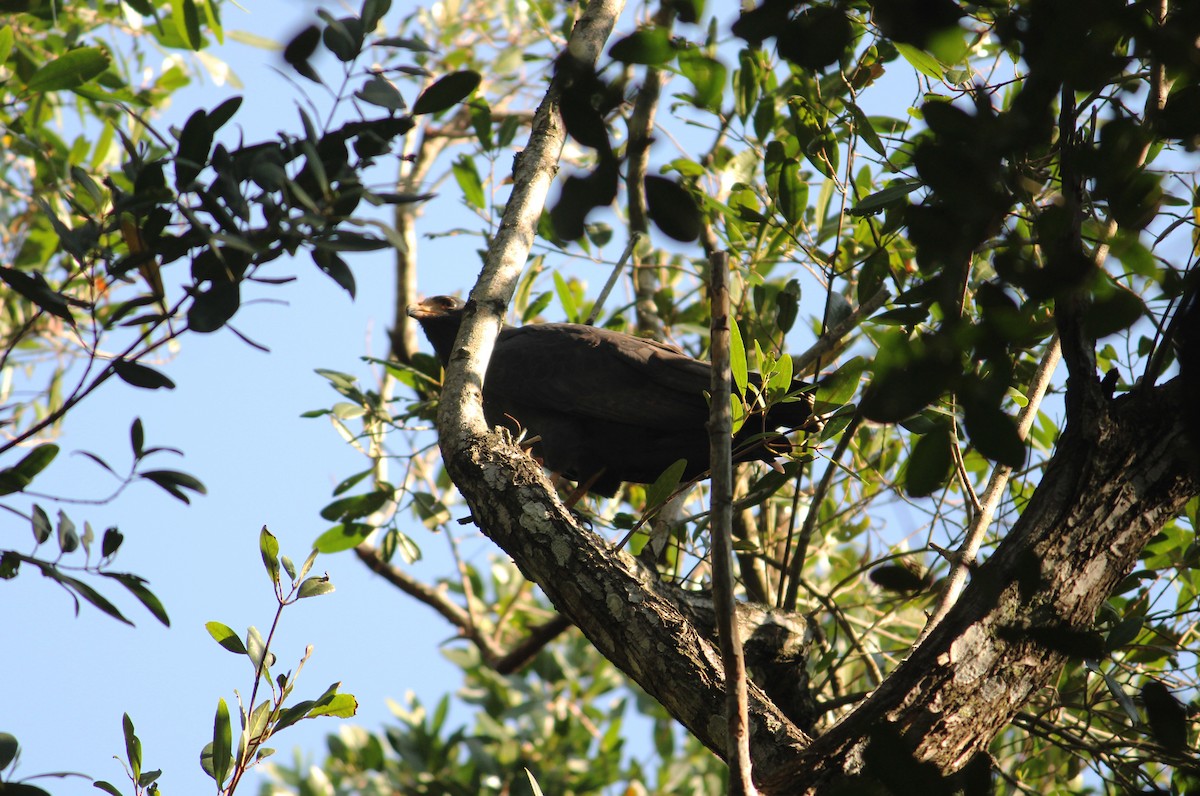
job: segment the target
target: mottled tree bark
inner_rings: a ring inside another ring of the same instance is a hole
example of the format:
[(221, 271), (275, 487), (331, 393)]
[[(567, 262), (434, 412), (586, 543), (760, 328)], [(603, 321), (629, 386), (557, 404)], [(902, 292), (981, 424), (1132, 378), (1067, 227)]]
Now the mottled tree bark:
[[(1064, 661), (1065, 652), (1044, 642), (1054, 632), (1087, 629), (1116, 582), (1131, 570), (1142, 547), (1200, 490), (1194, 452), (1183, 433), (1184, 399), (1178, 382), (1142, 389), (1112, 402), (1102, 398), (1085, 363), (1071, 372), (1075, 411), (1042, 480), (1021, 517), (985, 563), (977, 569), (957, 604), (902, 665), (850, 714), (819, 738), (810, 738), (754, 683), (749, 688), (749, 723), (754, 780), (767, 794), (819, 793), (842, 777), (862, 773), (863, 751), (871, 737), (901, 737), (920, 759), (944, 774), (956, 773), (1010, 721), (1031, 694), (1052, 680)], [(485, 428), (481, 405), (483, 378), (502, 316), (528, 253), (564, 136), (553, 85), (535, 120), (530, 142), (514, 168), (514, 191), (476, 287), (447, 372), (438, 427), (446, 467), (467, 501), (479, 526), (597, 647), (711, 749), (722, 756), (726, 751), (725, 679), (718, 652), (684, 601), (630, 557), (575, 521), (546, 481), (540, 466), (502, 434)], [(616, 0), (592, 0), (577, 27), (568, 51), (585, 63), (594, 63), (622, 5)]]

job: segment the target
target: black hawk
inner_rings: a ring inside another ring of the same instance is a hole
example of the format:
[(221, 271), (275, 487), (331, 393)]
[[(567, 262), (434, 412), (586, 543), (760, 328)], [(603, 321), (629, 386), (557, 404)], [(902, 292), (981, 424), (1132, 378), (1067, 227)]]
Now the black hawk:
[[(653, 483), (673, 462), (686, 459), (685, 480), (703, 476), (709, 470), (708, 407), (706, 393), (711, 387), (711, 364), (689, 357), (673, 346), (602, 328), (570, 323), (548, 323), (502, 328), (486, 372), (482, 403), (488, 423), (537, 439), (531, 450), (549, 469), (578, 482), (585, 490), (611, 497), (622, 482)], [(801, 428), (811, 417), (813, 401), (807, 385), (796, 380), (791, 389), (797, 399), (773, 404), (767, 411), (752, 412), (733, 439), (733, 460), (739, 462), (758, 460), (770, 462), (790, 451), (789, 442), (776, 430)], [(435, 296), (408, 308), (408, 314), (419, 322), (443, 365), (448, 364), (466, 304), (455, 297)], [(758, 374), (749, 376), (758, 385)]]

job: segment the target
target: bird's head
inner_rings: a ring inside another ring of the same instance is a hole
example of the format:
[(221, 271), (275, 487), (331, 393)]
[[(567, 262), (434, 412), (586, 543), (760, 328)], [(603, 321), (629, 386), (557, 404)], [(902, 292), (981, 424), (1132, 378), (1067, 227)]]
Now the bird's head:
[(450, 296), (432, 296), (419, 303), (408, 306), (406, 314), (418, 321), (443, 365), (447, 364), (460, 326), (466, 304), (461, 299)]
[(450, 316), (461, 319), (462, 314), (466, 303), (457, 297), (443, 295), (430, 297), (419, 303), (407, 306), (407, 314), (422, 323), (435, 319), (442, 319)]

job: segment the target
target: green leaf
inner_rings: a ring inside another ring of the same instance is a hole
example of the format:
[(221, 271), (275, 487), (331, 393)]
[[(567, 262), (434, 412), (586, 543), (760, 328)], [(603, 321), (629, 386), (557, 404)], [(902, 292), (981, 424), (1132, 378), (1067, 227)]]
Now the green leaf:
[(944, 71), (940, 62), (932, 55), (912, 45), (899, 42), (893, 42), (896, 49), (906, 61), (920, 73), (940, 83), (944, 76)]
[(194, 0), (172, 0), (172, 14), (176, 27), (181, 37), (192, 51), (199, 51), (203, 45), (199, 23), (199, 14)]
[(778, 192), (778, 205), (781, 213), (790, 225), (794, 225), (803, 220), (808, 204), (808, 184), (801, 175), (801, 163), (795, 159), (789, 159), (783, 163), (779, 173)]
[(58, 452), (58, 446), (51, 443), (44, 443), (27, 454), (14, 466), (0, 470), (0, 495), (10, 494), (25, 489), (42, 470), (54, 459)]
[(468, 97), (481, 82), (481, 74), (467, 70), (446, 75), (427, 88), (418, 98), (413, 106), (412, 115), (432, 114), (446, 109)]
[(300, 599), (332, 593), (335, 589), (334, 585), (330, 582), (328, 576), (314, 576), (306, 579), (300, 586), (296, 597)]
[(139, 363), (123, 359), (114, 359), (112, 363), (112, 368), (121, 380), (133, 386), (145, 389), (157, 389), (161, 388), (174, 389), (175, 385), (171, 379), (158, 371)]
[(34, 72), (26, 83), (26, 87), (30, 92), (41, 93), (72, 89), (80, 86), (98, 76), (106, 70), (111, 62), (111, 56), (107, 51), (99, 47), (81, 47), (67, 52), (44, 65)]
[(275, 657), (269, 650), (259, 630), (255, 626), (250, 626), (247, 631), (246, 640), (247, 655), (255, 666), (256, 673), (269, 677), (269, 670), (275, 661)]
[(654, 507), (663, 505), (679, 485), (687, 465), (687, 460), (680, 459), (667, 468), (651, 485), (646, 488), (646, 507)]
[(342, 521), (355, 519), (367, 516), (382, 508), (392, 497), (392, 490), (378, 490), (369, 493), (341, 498), (330, 503), (321, 510), (320, 515), (323, 519), (331, 521)]
[(261, 529), (259, 540), (260, 552), (263, 563), (273, 583), (277, 583), (279, 579), (279, 564), (278, 559), (279, 545), (276, 537), (265, 526)]
[(231, 750), (232, 736), (229, 709), (224, 699), (220, 697), (215, 715), (212, 746), (212, 774), (218, 785), (222, 785), (228, 776), (232, 760)]
[(911, 193), (921, 187), (922, 183), (915, 181), (901, 181), (865, 197), (848, 212), (855, 216), (866, 216), (881, 212), (889, 207), (900, 203)]
[(452, 173), (468, 205), (479, 210), (484, 210), (486, 206), (486, 199), (482, 182), (475, 165), (474, 159), (463, 154), (452, 163)]
[[(0, 64), (7, 61), (11, 52), (15, 37), (12, 28), (6, 25), (0, 29)], [(0, 765), (0, 770), (4, 767)]]
[(215, 621), (210, 621), (204, 625), (210, 635), (226, 650), (233, 653), (242, 655), (247, 654), (246, 647), (236, 633), (228, 625)]
[(727, 70), (721, 62), (704, 54), (698, 50), (690, 49), (679, 52), (678, 61), (680, 71), (692, 84), (695, 89), (694, 103), (699, 107), (716, 113), (720, 112), (725, 89)]
[(870, 120), (857, 104), (843, 100), (851, 112), (854, 122), (854, 130), (863, 141), (874, 151), (882, 157), (887, 157), (887, 153), (883, 143)]
[(935, 430), (918, 438), (907, 464), (905, 487), (907, 494), (912, 497), (923, 497), (931, 494), (945, 483), (953, 467), (953, 459), (951, 447), (954, 443), (949, 428), (942, 424)]
[(325, 716), (337, 718), (349, 718), (356, 715), (358, 706), (356, 698), (350, 694), (334, 694), (330, 698), (321, 700), (307, 712), (305, 718), (315, 718)]
[(748, 373), (747, 354), (744, 342), (742, 338), (739, 324), (732, 316), (729, 320), (730, 334), (730, 359), (733, 389), (740, 401), (745, 394), (748, 383)]
[(674, 54), (674, 48), (671, 43), (669, 31), (665, 28), (655, 26), (641, 29), (618, 40), (609, 49), (609, 56), (618, 61), (653, 66), (662, 65), (671, 59)]
[(132, 775), (135, 780), (141, 775), (142, 757), (142, 749), (140, 740), (136, 735), (133, 723), (129, 715), (125, 712), (122, 719), (123, 734), (126, 750), (126, 759), (130, 767)]
[(363, 523), (342, 523), (334, 526), (320, 535), (314, 542), (314, 548), (321, 553), (329, 554), (343, 551), (354, 547), (366, 539), (374, 529), (373, 526)]

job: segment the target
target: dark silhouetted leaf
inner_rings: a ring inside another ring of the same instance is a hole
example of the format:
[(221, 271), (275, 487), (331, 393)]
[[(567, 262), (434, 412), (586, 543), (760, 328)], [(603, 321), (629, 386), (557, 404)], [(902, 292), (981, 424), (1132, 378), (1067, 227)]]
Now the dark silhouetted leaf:
[(375, 75), (363, 85), (360, 89), (355, 92), (354, 96), (370, 104), (385, 108), (390, 111), (397, 112), (404, 110), (406, 105), (402, 95), (395, 85), (381, 75)]
[(318, 244), (312, 251), (312, 258), (319, 268), (328, 275), (340, 286), (348, 292), (353, 299), (355, 295), (355, 282), (352, 271), (346, 263), (336, 252), (322, 247)]
[(930, 495), (944, 484), (951, 473), (953, 462), (951, 447), (954, 443), (948, 427), (942, 426), (933, 432), (920, 436), (907, 463), (905, 486), (907, 494), (913, 497), (922, 497)]
[(988, 458), (1013, 468), (1019, 468), (1024, 464), (1026, 452), (1025, 446), (1018, 433), (1015, 421), (995, 404), (985, 400), (969, 400), (964, 398), (965, 419), (964, 424), (971, 441), (979, 452)]
[(864, 417), (879, 422), (898, 422), (915, 414), (939, 398), (954, 382), (958, 375), (958, 363), (950, 360), (925, 354), (917, 357), (906, 365), (889, 369), (872, 380), (863, 396), (861, 407)]
[(144, 585), (145, 581), (141, 578), (132, 574), (102, 572), (101, 574), (118, 582), (128, 590), (165, 626), (170, 626), (169, 618), (160, 600)]
[(674, 51), (668, 30), (660, 27), (649, 27), (637, 31), (616, 41), (609, 49), (609, 56), (618, 61), (654, 66), (664, 64), (673, 57)]
[(777, 35), (778, 52), (785, 59), (806, 70), (817, 71), (838, 62), (847, 50), (853, 35), (852, 27), (845, 13), (838, 8), (831, 6), (819, 6), (806, 9), (791, 19)]
[(481, 82), (481, 77), (477, 72), (467, 70), (450, 74), (443, 77), (430, 86), (421, 94), (413, 105), (412, 114), (417, 115), (437, 113), (450, 107), (468, 97)]
[(907, 195), (921, 187), (922, 183), (914, 181), (902, 181), (866, 197), (859, 202), (849, 211), (851, 215), (860, 216), (875, 214), (903, 201)]
[(888, 564), (876, 567), (869, 572), (869, 579), (875, 584), (888, 591), (900, 593), (910, 593), (922, 590), (927, 587), (928, 583), (926, 579), (909, 567), (899, 564)]
[(872, 19), (886, 37), (898, 42), (924, 47), (933, 36), (955, 25), (963, 15), (962, 9), (952, 0), (871, 0)]
[(139, 477), (146, 479), (159, 486), (173, 496), (185, 503), (190, 503), (190, 498), (182, 489), (187, 489), (200, 494), (206, 494), (206, 488), (199, 480), (188, 474), (171, 470), (154, 470), (138, 473)]
[(325, 46), (340, 60), (345, 63), (352, 62), (360, 55), (364, 40), (364, 33), (361, 21), (356, 17), (344, 17), (335, 19), (325, 13), (321, 15), (327, 24), (322, 36)]
[(291, 66), (301, 75), (317, 83), (324, 82), (308, 62), (321, 40), (321, 31), (316, 25), (310, 25), (303, 30), (290, 41), (284, 49), (283, 56), (285, 62)]
[(1188, 747), (1188, 716), (1186, 708), (1179, 702), (1165, 685), (1156, 680), (1149, 680), (1142, 688), (1141, 695), (1146, 714), (1147, 723), (1155, 740), (1165, 748), (1175, 751), (1185, 751)]
[(236, 313), (240, 307), (240, 287), (238, 282), (221, 279), (211, 283), (207, 289), (197, 292), (193, 298), (193, 302), (188, 309), (187, 316), (189, 329), (198, 333), (211, 333), (223, 327)]
[(67, 300), (47, 284), (41, 273), (37, 272), (30, 274), (11, 268), (0, 266), (0, 277), (7, 285), (41, 309), (74, 325), (74, 321)]
[(112, 364), (114, 370), (119, 378), (133, 386), (146, 389), (157, 389), (161, 388), (174, 389), (175, 385), (173, 381), (158, 371), (136, 362), (122, 359), (115, 359)]
[(702, 231), (703, 221), (700, 209), (691, 193), (674, 181), (663, 177), (648, 174), (644, 181), (648, 214), (663, 233), (676, 240), (683, 242), (690, 242), (696, 240)]
[(105, 532), (102, 538), (101, 553), (102, 558), (107, 558), (112, 556), (119, 550), (124, 538), (116, 527), (109, 527)]

